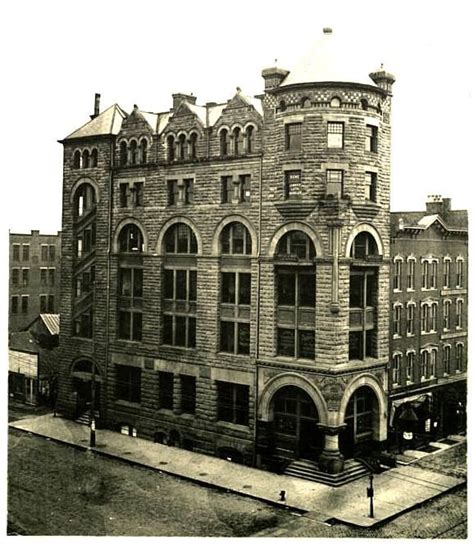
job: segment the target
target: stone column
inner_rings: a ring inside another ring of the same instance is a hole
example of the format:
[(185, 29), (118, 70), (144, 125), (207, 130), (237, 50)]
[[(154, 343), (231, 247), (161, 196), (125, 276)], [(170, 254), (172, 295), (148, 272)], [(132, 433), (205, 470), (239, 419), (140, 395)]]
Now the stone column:
[(324, 472), (331, 474), (336, 474), (342, 472), (344, 469), (344, 458), (339, 449), (339, 434), (345, 427), (345, 425), (337, 427), (330, 427), (322, 425), (317, 426), (324, 431), (325, 439), (324, 449), (318, 460), (319, 468)]

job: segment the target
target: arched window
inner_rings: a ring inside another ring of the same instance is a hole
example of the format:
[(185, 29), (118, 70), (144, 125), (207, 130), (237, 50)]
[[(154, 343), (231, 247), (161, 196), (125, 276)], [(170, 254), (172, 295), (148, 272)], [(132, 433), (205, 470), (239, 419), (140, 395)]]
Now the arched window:
[(370, 233), (366, 232), (360, 232), (355, 238), (352, 244), (351, 249), (351, 257), (354, 259), (365, 260), (369, 257), (374, 256), (378, 256), (378, 250), (376, 242), (374, 238)]
[(311, 100), (307, 97), (303, 97), (301, 101), (301, 106), (303, 109), (311, 107)]
[(363, 98), (361, 100), (361, 106), (363, 110), (368, 110), (368, 103), (367, 99)]
[(278, 109), (280, 112), (284, 112), (287, 108), (285, 101), (281, 100), (279, 103), (279, 105)]
[(165, 235), (164, 241), (165, 247), (165, 253), (170, 254), (197, 254), (197, 242), (195, 234), (189, 226), (184, 223), (177, 223), (169, 228)]
[(91, 153), (90, 160), (90, 166), (93, 167), (97, 167), (98, 157), (98, 152), (96, 148), (94, 148)]
[(147, 162), (148, 143), (146, 139), (144, 138), (143, 138), (140, 143), (140, 162), (143, 164)]
[(88, 150), (87, 149), (83, 151), (82, 158), (82, 167), (85, 168), (89, 168), (90, 166), (90, 155)]
[(79, 218), (90, 212), (96, 203), (96, 197), (94, 188), (88, 183), (84, 183), (79, 186), (76, 192), (74, 199), (74, 206), (75, 214), (76, 218)]
[(127, 143), (124, 141), (122, 141), (120, 145), (120, 165), (124, 166), (125, 165), (127, 164)]
[(130, 143), (130, 164), (134, 165), (138, 163), (138, 150), (137, 141), (133, 139)]
[(228, 133), (227, 129), (223, 129), (220, 133), (220, 156), (224, 156), (228, 155)]
[(196, 159), (197, 153), (196, 144), (197, 146), (197, 134), (193, 132), (190, 136), (189, 141), (189, 155), (192, 160)]
[(235, 127), (233, 131), (233, 154), (236, 155), (240, 155), (242, 150), (242, 133), (240, 128), (239, 127)]
[(123, 227), (119, 235), (119, 251), (123, 253), (124, 252), (142, 253), (144, 249), (144, 244), (142, 232), (138, 226), (134, 224), (129, 224)]
[(81, 152), (78, 150), (77, 149), (74, 153), (73, 162), (73, 168), (78, 169), (81, 167)]
[(180, 160), (182, 160), (186, 159), (186, 138), (185, 134), (181, 134), (179, 137), (178, 142), (178, 155)]
[(279, 242), (276, 251), (277, 256), (282, 257), (289, 257), (306, 260), (310, 260), (315, 258), (315, 250), (314, 245), (308, 235), (301, 231), (293, 230), (284, 235)]
[(167, 157), (170, 162), (175, 160), (175, 141), (174, 136), (170, 135), (167, 138)]
[(254, 142), (254, 127), (251, 125), (247, 127), (246, 132), (246, 149), (247, 153), (251, 153), (253, 152)]
[(341, 106), (341, 100), (337, 97), (333, 97), (330, 102), (330, 106), (334, 108), (340, 108)]
[(237, 255), (250, 255), (252, 252), (252, 242), (250, 234), (247, 228), (242, 223), (232, 222), (223, 229), (220, 239), (221, 247), (221, 253), (224, 255), (228, 254)]

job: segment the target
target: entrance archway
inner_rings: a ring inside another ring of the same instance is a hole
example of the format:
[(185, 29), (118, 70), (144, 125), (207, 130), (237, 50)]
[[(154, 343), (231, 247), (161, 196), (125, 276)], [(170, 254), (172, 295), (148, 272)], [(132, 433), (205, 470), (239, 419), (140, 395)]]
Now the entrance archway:
[(346, 426), (340, 437), (340, 449), (345, 458), (349, 458), (368, 451), (372, 448), (378, 423), (379, 415), (379, 405), (378, 400), (373, 390), (368, 386), (360, 386), (351, 396), (346, 406), (345, 417), (344, 422)]
[(316, 459), (323, 447), (323, 433), (318, 429), (319, 415), (316, 407), (309, 394), (297, 386), (286, 386), (279, 389), (272, 398), (273, 418), (273, 424), (274, 454), (280, 457), (291, 459), (303, 458), (308, 459)]

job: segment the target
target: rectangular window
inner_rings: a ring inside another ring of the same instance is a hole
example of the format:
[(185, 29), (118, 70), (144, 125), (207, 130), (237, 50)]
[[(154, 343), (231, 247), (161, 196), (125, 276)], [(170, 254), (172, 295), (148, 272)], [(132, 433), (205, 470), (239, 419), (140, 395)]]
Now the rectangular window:
[(448, 258), (443, 261), (443, 286), (445, 289), (449, 289), (450, 287), (451, 265), (451, 262)]
[(444, 374), (449, 374), (450, 372), (450, 368), (451, 350), (451, 346), (444, 346), (443, 351), (443, 368)]
[(163, 316), (163, 344), (181, 347), (191, 348), (195, 348), (196, 342), (196, 320), (194, 316), (184, 315), (166, 315)]
[(301, 181), (301, 170), (293, 170), (289, 171), (285, 171), (284, 190), (284, 198), (287, 199), (297, 198), (301, 197), (302, 192)]
[(137, 367), (122, 365), (115, 365), (116, 375), (116, 398), (122, 400), (135, 403), (140, 403), (141, 399), (141, 368)]
[(464, 261), (460, 259), (459, 258), (456, 262), (456, 287), (458, 288), (462, 288), (464, 284)]
[(413, 380), (414, 367), (415, 359), (415, 353), (411, 351), (407, 353), (406, 377), (407, 382), (412, 382)]
[(249, 411), (249, 387), (245, 385), (217, 381), (217, 412), (218, 420), (243, 425), (248, 425)]
[(415, 274), (415, 261), (412, 259), (408, 259), (407, 262), (407, 290), (414, 290)]
[[(250, 325), (248, 321), (248, 311), (245, 307), (250, 305), (251, 299), (251, 277), (250, 273), (238, 272), (224, 272), (221, 276), (221, 302), (224, 306), (221, 308), (221, 312), (226, 314), (225, 320), (221, 320), (221, 336), (220, 349), (224, 352), (238, 354), (250, 354)], [(247, 310), (247, 315), (242, 314)], [(231, 309), (228, 305), (232, 305)]]
[(425, 333), (430, 331), (429, 330), (429, 325), (428, 321), (429, 311), (429, 306), (426, 304), (422, 304), (421, 309), (421, 331)]
[(46, 286), (48, 283), (48, 276), (47, 278), (48, 273), (46, 268), (41, 268), (40, 271), (40, 282), (42, 286)]
[(120, 203), (120, 207), (128, 207), (129, 187), (128, 183), (121, 183), (119, 187)]
[(378, 137), (378, 127), (371, 125), (367, 125), (366, 127), (365, 150), (371, 152), (377, 152), (378, 142), (377, 143)]
[(13, 268), (12, 271), (12, 285), (17, 286), (19, 285), (19, 268)]
[(50, 268), (48, 271), (48, 279), (50, 287), (55, 285), (55, 270), (54, 268)]
[(12, 296), (11, 301), (11, 313), (13, 314), (17, 314), (18, 312), (18, 296)]
[(326, 172), (326, 195), (333, 195), (339, 198), (342, 197), (343, 191), (343, 170), (339, 170), (328, 169)]
[(450, 328), (450, 322), (451, 302), (449, 301), (444, 301), (443, 306), (443, 326), (444, 330), (449, 330)]
[(24, 286), (28, 286), (29, 284), (29, 269), (27, 268), (23, 268), (22, 271), (22, 285)]
[(87, 338), (91, 338), (93, 334), (93, 315), (92, 310), (88, 310), (76, 318), (73, 323), (73, 331), (74, 336), (82, 337)]
[(41, 244), (41, 260), (43, 261), (47, 261), (49, 253), (48, 252), (48, 245), (43, 244), (42, 246)]
[(21, 309), (23, 314), (29, 313), (28, 312), (28, 308), (29, 296), (27, 295), (22, 295), (21, 298)]
[(401, 359), (401, 355), (396, 353), (393, 357), (392, 366), (392, 381), (393, 385), (400, 384), (400, 375)]
[(166, 409), (173, 410), (174, 382), (174, 374), (170, 372), (158, 371), (159, 392), (159, 407), (162, 409)]
[(423, 261), (422, 264), (422, 285), (423, 289), (428, 289), (429, 285), (429, 262), (427, 261)]
[(239, 175), (239, 198), (240, 202), (250, 202), (251, 198), (251, 177), (248, 173), (244, 175)]
[(185, 179), (183, 180), (184, 188), (184, 203), (187, 204), (192, 204), (194, 201), (194, 179), (190, 178), (191, 179)]
[(402, 265), (402, 261), (400, 259), (396, 259), (394, 262), (393, 267), (393, 288), (396, 292), (401, 290)]
[(144, 189), (143, 191), (144, 186), (143, 182), (135, 182), (132, 189), (133, 193), (134, 205), (137, 207), (142, 207), (143, 205), (143, 199)]
[(368, 200), (372, 202), (376, 202), (377, 188), (377, 174), (374, 172), (365, 172), (365, 178), (364, 195), (366, 200)]
[(50, 261), (54, 261), (56, 257), (56, 246), (54, 245), (49, 245), (49, 259)]
[(301, 146), (302, 140), (301, 136), (302, 132), (302, 123), (291, 123), (285, 125), (285, 150), (301, 150)]
[(13, 244), (13, 253), (12, 257), (13, 261), (19, 261), (20, 259), (20, 244)]
[(430, 354), (430, 368), (429, 370), (430, 374), (430, 378), (432, 378), (436, 376), (437, 361), (437, 350), (433, 350)]
[(433, 332), (437, 331), (437, 304), (432, 304), (431, 306), (430, 319), (430, 323), (431, 329), (429, 329)]
[(422, 379), (427, 379), (429, 375), (429, 373), (430, 353), (427, 351), (422, 351), (421, 356), (421, 375)]
[(196, 405), (196, 379), (194, 376), (182, 375), (180, 376), (181, 388), (181, 409), (183, 413), (194, 414)]
[(122, 308), (119, 312), (119, 331), (118, 338), (125, 340), (138, 341), (138, 342), (142, 340), (142, 315), (141, 311), (124, 310)]
[(436, 289), (437, 287), (437, 269), (438, 269), (436, 260), (431, 263), (430, 280), (430, 288), (432, 289)]
[(220, 349), (222, 352), (231, 353), (242, 355), (248, 355), (250, 352), (250, 324), (246, 322), (230, 321), (225, 321), (221, 320), (221, 342)]
[(343, 148), (344, 142), (344, 122), (328, 122), (327, 127), (327, 144), (328, 148)]
[(178, 181), (176, 180), (168, 180), (167, 182), (168, 196), (168, 204), (169, 206), (174, 205), (176, 205), (178, 200)]
[(48, 312), (50, 313), (54, 313), (55, 310), (54, 305), (54, 295), (48, 295)]
[(221, 203), (231, 203), (233, 196), (233, 185), (232, 176), (221, 176)]
[(463, 309), (463, 301), (461, 300), (457, 300), (456, 305), (456, 329), (461, 329), (463, 325), (463, 315), (462, 317)]
[(414, 333), (414, 325), (415, 309), (415, 305), (413, 304), (407, 304), (407, 319), (406, 323), (407, 335), (413, 335)]
[(22, 244), (22, 261), (29, 261), (30, 249), (30, 245), (28, 244)]
[(47, 295), (40, 295), (40, 311), (41, 313), (45, 313), (47, 310)]

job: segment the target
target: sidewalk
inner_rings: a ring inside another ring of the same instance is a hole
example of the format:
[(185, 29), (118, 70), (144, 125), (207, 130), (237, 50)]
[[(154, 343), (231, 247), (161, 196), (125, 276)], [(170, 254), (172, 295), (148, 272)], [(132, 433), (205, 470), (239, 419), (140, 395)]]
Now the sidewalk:
[[(158, 470), (206, 485), (228, 490), (281, 506), (283, 504), (291, 508), (311, 513), (311, 518), (322, 521), (334, 518), (342, 522), (362, 527), (369, 527), (375, 525), (463, 483), (463, 479), (455, 478), (412, 466), (402, 466), (374, 476), (375, 502), (375, 518), (368, 518), (368, 500), (366, 496), (367, 479), (361, 479), (336, 489), (325, 485), (236, 464), (217, 458), (166, 446), (142, 439), (129, 437), (116, 432), (101, 429), (96, 432), (97, 446), (92, 451), (134, 464)], [(89, 427), (48, 414), (10, 423), (10, 427), (38, 435), (83, 449), (88, 449), (89, 439)], [(286, 490), (286, 503), (278, 502), (280, 490)]]

